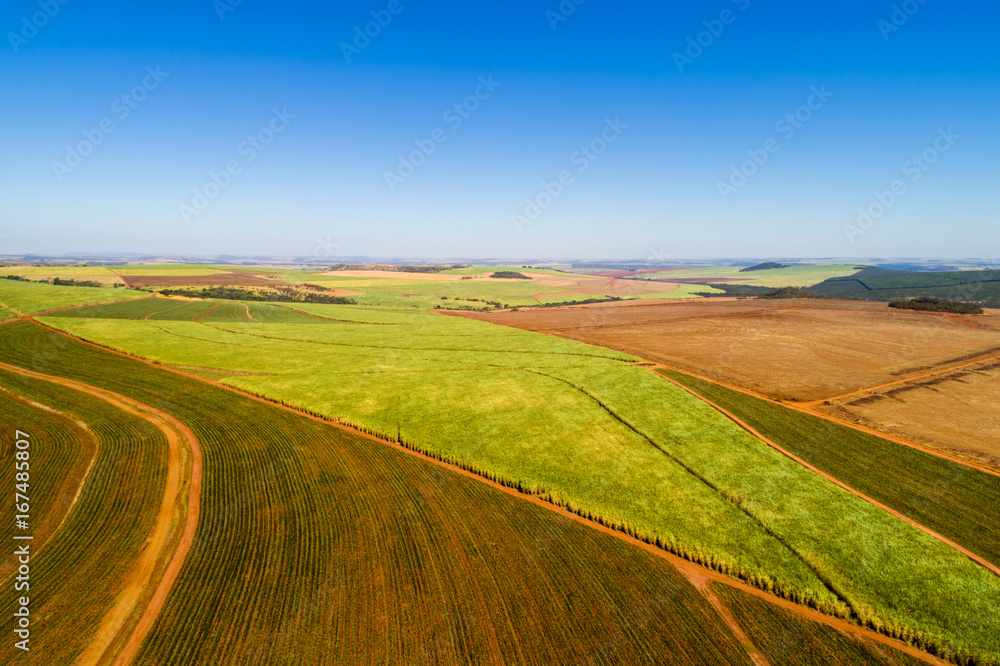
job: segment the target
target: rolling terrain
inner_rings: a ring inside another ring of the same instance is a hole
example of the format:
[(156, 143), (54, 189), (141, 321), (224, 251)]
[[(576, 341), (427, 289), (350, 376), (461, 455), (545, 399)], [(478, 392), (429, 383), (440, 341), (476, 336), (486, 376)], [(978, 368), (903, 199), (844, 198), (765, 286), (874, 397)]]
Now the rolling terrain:
[[(34, 394), (36, 386), (64, 410), (89, 399), (80, 387), (152, 405), (189, 426), (205, 455), (199, 523), (189, 555), (158, 619), (136, 653), (134, 663), (219, 663), (252, 654), (258, 663), (336, 663), (383, 660), (419, 663), (474, 660), (478, 663), (637, 662), (668, 654), (674, 664), (768, 664), (714, 593), (704, 595), (677, 564), (542, 506), (532, 504), (479, 480), (338, 427), (184, 376), (69, 340), (28, 322), (0, 327), (0, 344), (5, 362), (26, 366), (8, 371), (16, 390)], [(832, 652), (847, 659), (860, 652), (879, 664), (887, 650), (897, 660), (905, 657), (872, 635), (857, 630)], [(96, 625), (96, 608), (74, 631), (78, 651)], [(81, 501), (101, 501), (102, 491), (85, 487)], [(161, 476), (174, 466), (161, 459), (156, 466)], [(63, 637), (62, 630), (50, 629), (51, 637)], [(74, 389), (59, 385), (67, 377)]]
[[(314, 323), (262, 324), (245, 319), (246, 310), (231, 308), (232, 323), (113, 318), (107, 305), (44, 320), (88, 339), (223, 380), (230, 384), (388, 437), (532, 493), (763, 588), (948, 654), (993, 654), (990, 612), (980, 605), (999, 580), (940, 539), (839, 488), (773, 450), (708, 406), (614, 352), (429, 313), (382, 311), (342, 306), (299, 305), (295, 310), (325, 319)], [(577, 452), (593, 436), (584, 467), (573, 464), (563, 443), (570, 432)], [(426, 381), (429, 368), (448, 377), (455, 394)], [(361, 360), (378, 379), (377, 385), (357, 373)], [(502, 423), (518, 422), (520, 433), (505, 432)], [(703, 442), (697, 450), (682, 445), (686, 440)], [(124, 317), (136, 304), (121, 305)], [(698, 505), (699, 515), (682, 509)]]
[(1000, 357), (1000, 312), (991, 310), (982, 316), (916, 312), (891, 309), (882, 304), (831, 300), (708, 300), (696, 302), (648, 304), (634, 303), (519, 312), (475, 313), (474, 318), (559, 336), (626, 352), (750, 391), (860, 423), (885, 433), (995, 467), (1000, 459), (1000, 424), (991, 395), (996, 391), (994, 362)]

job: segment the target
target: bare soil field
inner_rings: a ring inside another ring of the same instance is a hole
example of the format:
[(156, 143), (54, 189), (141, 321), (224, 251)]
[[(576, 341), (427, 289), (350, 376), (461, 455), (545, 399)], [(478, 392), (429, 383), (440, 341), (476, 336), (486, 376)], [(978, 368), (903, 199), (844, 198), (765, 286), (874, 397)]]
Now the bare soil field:
[(827, 300), (714, 300), (578, 307), (467, 314), (477, 319), (557, 335), (630, 353), (778, 399), (793, 402), (915, 441), (996, 466), (1000, 464), (1000, 368), (994, 359), (1000, 358), (1000, 311), (987, 311), (986, 316), (963, 316), (893, 310), (880, 303)]
[(873, 428), (951, 452), (1000, 469), (1000, 362), (991, 361), (953, 371), (817, 406), (819, 410), (837, 417), (861, 422)]

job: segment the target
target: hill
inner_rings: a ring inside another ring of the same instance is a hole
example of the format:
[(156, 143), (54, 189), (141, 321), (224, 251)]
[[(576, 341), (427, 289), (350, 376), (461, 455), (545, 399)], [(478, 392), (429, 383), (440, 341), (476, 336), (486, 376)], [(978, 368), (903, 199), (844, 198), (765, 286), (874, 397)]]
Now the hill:
[(912, 271), (900, 271), (881, 268), (866, 268), (851, 276), (831, 278), (807, 289), (813, 294), (834, 298), (852, 300), (893, 301), (924, 297), (932, 297), (968, 303), (976, 303), (993, 307), (1000, 307), (1000, 270), (924, 272)]
[(767, 262), (740, 269), (740, 272), (743, 273), (766, 270), (773, 270), (778, 269), (789, 268), (792, 266), (773, 262)]

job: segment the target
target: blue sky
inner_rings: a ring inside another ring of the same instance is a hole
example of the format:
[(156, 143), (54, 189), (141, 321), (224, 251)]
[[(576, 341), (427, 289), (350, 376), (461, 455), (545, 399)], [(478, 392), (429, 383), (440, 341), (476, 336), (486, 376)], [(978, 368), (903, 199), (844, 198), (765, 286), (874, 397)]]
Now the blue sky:
[(0, 141), (0, 254), (98, 252), (323, 256), (624, 258), (915, 256), (993, 258), (999, 253), (1000, 41), (996, 39), (997, 3), (963, 1), (806, 3), (720, 0), (665, 8), (658, 3), (555, 0), (502, 3), (348, 1), (339, 3), (203, 0), (159, 4), (70, 0), (9, 0), (0, 11)]

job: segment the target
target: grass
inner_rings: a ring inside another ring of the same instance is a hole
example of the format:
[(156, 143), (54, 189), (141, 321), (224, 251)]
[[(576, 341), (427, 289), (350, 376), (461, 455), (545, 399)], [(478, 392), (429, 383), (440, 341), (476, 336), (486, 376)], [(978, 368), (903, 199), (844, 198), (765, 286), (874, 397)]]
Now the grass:
[(57, 287), (53, 285), (0, 279), (0, 306), (21, 314), (32, 314), (57, 308), (110, 301), (120, 301), (139, 298), (143, 295), (127, 289), (92, 287)]
[(853, 636), (846, 635), (826, 625), (811, 621), (740, 590), (716, 583), (712, 589), (728, 606), (736, 620), (770, 663), (785, 666), (917, 666), (923, 662), (900, 651)]
[(0, 321), (5, 321), (16, 317), (17, 313), (11, 310), (4, 307), (0, 307)]
[[(89, 642), (94, 628), (115, 601), (127, 572), (143, 550), (161, 503), (168, 450), (162, 433), (147, 422), (122, 412), (104, 402), (67, 389), (0, 371), (0, 387), (65, 413), (74, 420), (84, 421), (99, 441), (96, 459), (77, 503), (56, 538), (42, 547), (40, 539), (32, 542), (29, 598), (32, 623), (30, 653), (45, 656), (36, 663), (71, 664)], [(21, 423), (30, 424), (32, 441), (42, 448), (63, 444), (67, 426), (66, 419), (5, 399), (0, 406), (1, 421), (21, 428)], [(72, 468), (55, 460), (59, 453), (52, 452), (31, 460), (32, 481), (30, 497), (41, 505), (50, 500), (65, 508), (77, 488), (60, 486), (58, 477), (40, 466), (52, 464), (57, 473), (66, 474)], [(51, 339), (49, 346), (33, 349), (37, 366), (61, 355), (67, 346)], [(2, 584), (13, 592), (3, 599), (3, 613), (12, 618), (15, 600), (13, 574), (7, 574)], [(20, 651), (10, 648), (0, 653), (0, 663), (21, 663)], [(4, 459), (13, 459), (11, 441), (4, 436)], [(61, 487), (68, 496), (55, 494)]]
[(743, 273), (740, 267), (714, 267), (673, 270), (652, 274), (645, 274), (640, 277), (666, 280), (692, 278), (721, 278), (721, 281), (732, 280), (734, 284), (749, 285), (773, 288), (790, 287), (805, 287), (818, 284), (828, 279), (852, 275), (858, 271), (853, 265), (821, 265), (810, 265), (792, 266), (787, 268), (758, 271)]
[(995, 564), (1000, 565), (1000, 478), (973, 469), (866, 433), (676, 372), (660, 371), (733, 413), (780, 446), (850, 486), (939, 533)]
[[(733, 637), (701, 595), (666, 562), (607, 535), (386, 446), (224, 390), (60, 337), (28, 322), (0, 329), (0, 346), (7, 361), (107, 388), (172, 414), (193, 429), (206, 456), (200, 525), (189, 557), (160, 618), (134, 663), (241, 664), (251, 653), (256, 663), (650, 663), (668, 654), (676, 664), (751, 664)], [(42, 633), (50, 642), (77, 640), (63, 625), (52, 623)], [(119, 549), (123, 545), (104, 534), (100, 542)], [(96, 492), (86, 498), (102, 504), (107, 498)], [(85, 598), (99, 597), (100, 585)], [(61, 577), (58, 589), (71, 589)]]
[(224, 379), (229, 384), (382, 434), (551, 500), (695, 560), (834, 613), (849, 614), (880, 630), (955, 654), (1000, 656), (1000, 612), (986, 601), (1000, 594), (1000, 581), (947, 546), (839, 488), (764, 445), (699, 400), (633, 364), (636, 359), (611, 351), (532, 333), (424, 312), (313, 305), (301, 309), (339, 322), (335, 324), (264, 324), (228, 322), (151, 322), (50, 317), (45, 321), (91, 340), (165, 363), (224, 369), (244, 373)]

